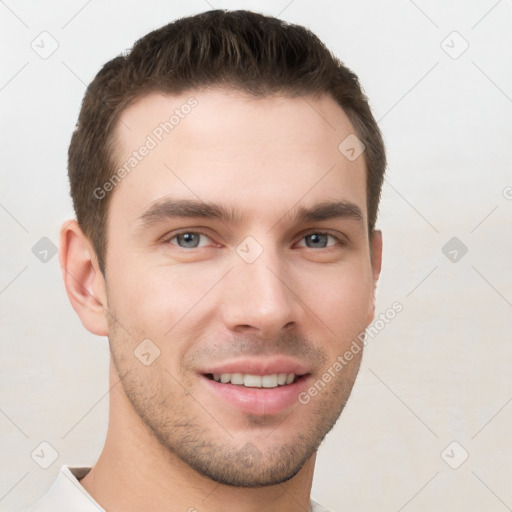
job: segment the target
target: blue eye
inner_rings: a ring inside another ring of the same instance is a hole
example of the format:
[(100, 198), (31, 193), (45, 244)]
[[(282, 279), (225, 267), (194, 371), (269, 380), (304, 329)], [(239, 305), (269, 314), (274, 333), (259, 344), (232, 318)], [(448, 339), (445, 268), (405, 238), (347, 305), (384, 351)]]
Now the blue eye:
[[(204, 235), (200, 233), (194, 232), (185, 232), (176, 235), (168, 241), (180, 247), (185, 248), (197, 248), (201, 246), (200, 243), (202, 237), (207, 240), (210, 239)], [(172, 241), (176, 240), (176, 242)]]
[[(309, 248), (321, 248), (319, 249), (325, 248), (329, 246), (335, 245), (338, 241), (334, 236), (324, 233), (311, 233), (313, 234), (306, 235), (302, 240), (306, 241), (305, 242), (305, 246)], [(328, 243), (329, 238), (335, 241), (329, 245)]]

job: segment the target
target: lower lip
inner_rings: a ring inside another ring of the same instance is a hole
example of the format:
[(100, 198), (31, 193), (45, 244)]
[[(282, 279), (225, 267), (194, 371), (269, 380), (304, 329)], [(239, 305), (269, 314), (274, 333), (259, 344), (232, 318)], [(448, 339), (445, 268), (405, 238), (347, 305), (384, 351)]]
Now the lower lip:
[(307, 382), (310, 376), (304, 376), (292, 384), (281, 386), (274, 388), (254, 388), (230, 384), (224, 384), (210, 379), (202, 375), (202, 380), (211, 392), (228, 404), (246, 414), (259, 415), (273, 415), (281, 413), (293, 405), (298, 403), (298, 396), (303, 390), (307, 388)]

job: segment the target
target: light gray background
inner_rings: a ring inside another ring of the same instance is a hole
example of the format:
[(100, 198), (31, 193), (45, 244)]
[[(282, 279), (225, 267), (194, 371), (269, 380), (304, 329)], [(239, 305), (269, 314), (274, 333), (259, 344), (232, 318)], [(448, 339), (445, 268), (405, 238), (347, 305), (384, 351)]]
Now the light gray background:
[[(510, 266), (512, 243), (512, 180), (510, 152), (512, 137), (512, 4), (510, 0), (455, 1), (449, 2), (416, 0), (320, 2), (316, 1), (232, 2), (218, 0), (189, 2), (123, 1), (16, 2), (0, 1), (1, 78), (0, 91), (2, 141), (0, 213), (2, 249), (0, 272), (1, 337), (0, 420), (0, 511), (20, 509), (42, 496), (62, 465), (93, 465), (103, 445), (108, 413), (108, 340), (91, 335), (81, 325), (65, 296), (57, 256), (42, 263), (31, 250), (43, 236), (57, 244), (60, 223), (72, 215), (66, 176), (66, 152), (84, 90), (102, 64), (130, 46), (138, 37), (178, 17), (216, 8), (250, 8), (310, 27), (361, 79), (383, 131), (390, 161), (378, 225), (384, 232), (384, 262), (378, 297), (378, 312), (387, 310), (395, 300), (403, 304), (403, 311), (369, 343), (351, 401), (319, 452), (312, 497), (335, 510), (382, 511), (512, 511), (511, 463), (512, 389), (511, 377), (512, 277)], [(59, 453), (49, 469), (42, 469), (30, 455), (45, 440)], [(45, 31), (60, 45), (50, 57), (42, 59), (30, 44), (48, 52), (52, 43)], [(460, 239), (454, 253), (441, 249), (453, 236)], [(461, 461), (466, 450), (470, 457), (456, 470)], [(469, 250), (463, 257), (460, 242)]]

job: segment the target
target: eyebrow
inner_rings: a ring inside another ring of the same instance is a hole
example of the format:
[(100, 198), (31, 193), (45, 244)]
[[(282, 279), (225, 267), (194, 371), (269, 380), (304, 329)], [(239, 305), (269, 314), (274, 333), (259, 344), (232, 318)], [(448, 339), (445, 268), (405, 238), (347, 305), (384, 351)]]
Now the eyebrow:
[(235, 224), (242, 220), (242, 216), (232, 209), (220, 204), (208, 203), (200, 200), (180, 199), (174, 199), (166, 198), (155, 203), (144, 212), (137, 220), (142, 226), (146, 228), (164, 221), (175, 218), (199, 218), (216, 219), (228, 223)]
[[(201, 218), (218, 220), (228, 224), (237, 224), (245, 218), (244, 214), (222, 204), (210, 203), (199, 200), (165, 198), (153, 204), (136, 219), (141, 228), (148, 228), (156, 224), (175, 218)], [(329, 201), (317, 204), (310, 207), (300, 206), (287, 212), (278, 222), (282, 221), (285, 217), (297, 224), (344, 218), (357, 221), (363, 224), (364, 217), (362, 211), (356, 204), (346, 201)]]
[(362, 223), (364, 219), (362, 211), (356, 204), (346, 201), (332, 201), (330, 202), (323, 202), (311, 207), (306, 207), (300, 206), (292, 216), (296, 223), (302, 223), (344, 218), (356, 220)]

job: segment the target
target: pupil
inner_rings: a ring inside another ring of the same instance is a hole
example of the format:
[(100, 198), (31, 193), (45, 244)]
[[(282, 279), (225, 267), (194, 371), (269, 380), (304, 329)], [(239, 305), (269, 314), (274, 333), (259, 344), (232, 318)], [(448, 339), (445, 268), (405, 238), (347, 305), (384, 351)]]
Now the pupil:
[(196, 247), (198, 242), (197, 235), (193, 233), (185, 233), (181, 235), (182, 239), (183, 245), (187, 247)]
[(324, 247), (326, 246), (327, 240), (327, 235), (323, 235), (314, 234), (310, 235), (309, 234), (310, 245), (308, 246)]

